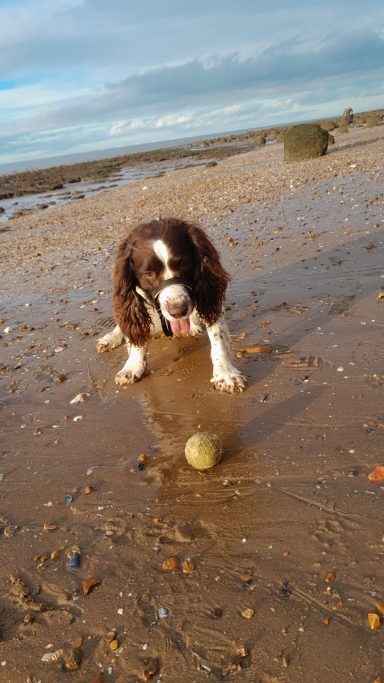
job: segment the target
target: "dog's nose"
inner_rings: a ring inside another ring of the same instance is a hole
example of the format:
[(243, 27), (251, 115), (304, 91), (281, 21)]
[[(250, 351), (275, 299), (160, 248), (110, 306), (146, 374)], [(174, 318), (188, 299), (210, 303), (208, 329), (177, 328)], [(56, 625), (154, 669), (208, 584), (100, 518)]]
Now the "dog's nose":
[(183, 317), (187, 315), (189, 310), (188, 303), (189, 302), (183, 301), (179, 302), (169, 302), (167, 306), (168, 311), (171, 316), (178, 319)]

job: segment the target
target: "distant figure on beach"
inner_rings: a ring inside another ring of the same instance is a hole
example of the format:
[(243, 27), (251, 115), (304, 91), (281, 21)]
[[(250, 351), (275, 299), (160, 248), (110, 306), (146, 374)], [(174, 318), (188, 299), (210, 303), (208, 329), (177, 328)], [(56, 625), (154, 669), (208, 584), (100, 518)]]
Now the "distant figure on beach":
[(352, 108), (348, 108), (344, 110), (343, 117), (346, 121), (349, 124), (353, 124), (354, 118), (354, 114)]

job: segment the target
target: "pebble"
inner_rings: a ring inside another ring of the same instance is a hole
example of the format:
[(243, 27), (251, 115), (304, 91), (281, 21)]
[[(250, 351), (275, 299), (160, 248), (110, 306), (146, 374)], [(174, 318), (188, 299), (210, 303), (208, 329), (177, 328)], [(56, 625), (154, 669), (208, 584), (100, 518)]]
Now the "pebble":
[(88, 395), (84, 392), (77, 394), (70, 402), (70, 404), (77, 404), (84, 403)]
[(163, 619), (168, 617), (169, 615), (169, 610), (166, 608), (160, 607), (162, 608), (158, 608), (157, 612), (159, 619)]
[(247, 619), (251, 619), (254, 615), (254, 610), (250, 608), (245, 608), (241, 613), (242, 616)]
[(90, 476), (99, 465), (94, 465), (87, 469), (85, 473), (87, 475), (85, 476)]
[(79, 552), (75, 551), (76, 552), (73, 552), (67, 564), (68, 568), (73, 571), (75, 571), (79, 569), (81, 561), (81, 557)]

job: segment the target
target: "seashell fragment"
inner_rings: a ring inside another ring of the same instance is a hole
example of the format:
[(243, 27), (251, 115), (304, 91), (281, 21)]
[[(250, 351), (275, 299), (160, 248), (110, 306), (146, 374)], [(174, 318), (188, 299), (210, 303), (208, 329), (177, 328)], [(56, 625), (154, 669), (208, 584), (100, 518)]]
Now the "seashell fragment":
[(100, 581), (97, 580), (93, 578), (88, 578), (84, 580), (82, 585), (84, 594), (87, 595), (91, 592), (93, 588), (100, 585)]

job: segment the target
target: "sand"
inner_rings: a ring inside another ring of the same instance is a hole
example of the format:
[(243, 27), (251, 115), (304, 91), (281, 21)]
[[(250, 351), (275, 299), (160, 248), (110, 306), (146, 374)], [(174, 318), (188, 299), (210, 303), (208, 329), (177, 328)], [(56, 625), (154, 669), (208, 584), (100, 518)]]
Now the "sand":
[[(367, 615), (383, 610), (383, 484), (370, 482), (368, 475), (378, 463), (384, 466), (383, 349), (384, 302), (383, 195), (384, 127), (341, 134), (324, 158), (286, 165), (281, 144), (226, 159), (213, 168), (189, 168), (1, 224), (1, 384), (0, 519), (0, 683), (78, 681), (195, 683), (233, 679), (253, 683), (372, 682), (383, 677), (382, 628), (370, 629)], [(125, 361), (125, 349), (97, 356), (94, 343), (112, 324), (110, 274), (116, 245), (133, 224), (162, 214), (193, 219), (205, 227), (222, 254), (223, 263), (233, 276), (226, 303), (236, 362), (249, 379), (249, 390), (237, 396), (216, 394), (211, 387), (208, 338), (171, 340), (160, 337), (150, 344), (149, 373), (141, 382), (124, 389), (114, 384), (114, 374)], [(220, 464), (202, 474), (189, 467), (184, 456), (185, 441), (199, 429), (220, 434), (225, 452)], [(78, 570), (69, 570), (67, 557), (76, 550), (81, 558)], [(88, 578), (96, 582), (86, 595), (82, 583)], [(69, 403), (80, 393), (82, 402)]]

